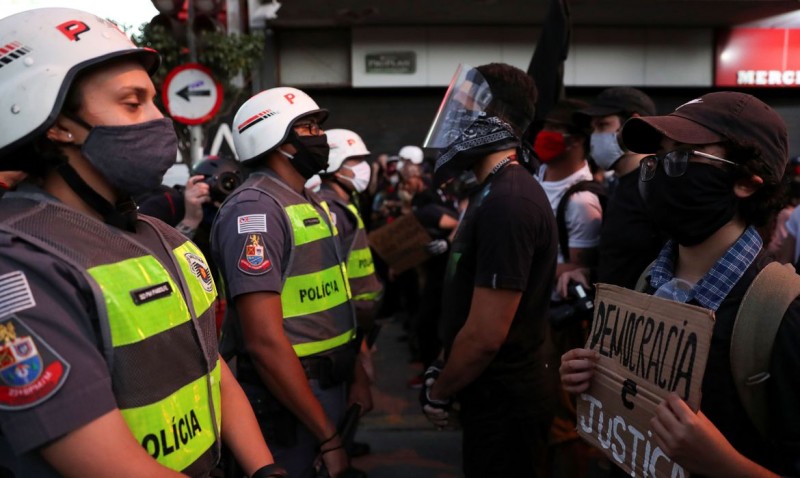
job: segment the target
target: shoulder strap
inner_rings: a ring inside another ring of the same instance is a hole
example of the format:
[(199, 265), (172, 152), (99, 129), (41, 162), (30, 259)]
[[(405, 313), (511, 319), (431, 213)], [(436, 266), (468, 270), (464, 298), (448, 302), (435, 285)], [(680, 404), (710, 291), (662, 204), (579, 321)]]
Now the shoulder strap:
[(767, 436), (767, 419), (766, 384), (770, 376), (769, 371), (773, 344), (785, 312), (792, 301), (800, 295), (800, 279), (792, 265), (771, 262), (756, 277), (746, 292), (737, 314), (732, 335), (730, 352), (731, 368), (739, 397), (752, 422), (763, 436)]
[(606, 193), (602, 185), (592, 180), (583, 180), (574, 184), (567, 189), (560, 200), (556, 210), (556, 219), (558, 230), (558, 238), (564, 262), (570, 262), (569, 243), (569, 235), (567, 230), (566, 217), (566, 212), (571, 196), (578, 192), (587, 191), (596, 195), (601, 203), (601, 207), (605, 209)]

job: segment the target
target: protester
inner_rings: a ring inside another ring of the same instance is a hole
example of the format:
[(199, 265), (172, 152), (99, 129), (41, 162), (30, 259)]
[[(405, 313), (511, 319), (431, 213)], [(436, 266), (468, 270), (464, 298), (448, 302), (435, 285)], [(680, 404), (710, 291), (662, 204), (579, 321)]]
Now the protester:
[[(545, 117), (543, 128), (534, 139), (534, 150), (542, 164), (536, 176), (547, 196), (556, 219), (559, 237), (559, 252), (556, 273), (556, 281), (567, 272), (582, 269), (594, 272), (597, 260), (597, 246), (600, 240), (600, 230), (603, 214), (600, 196), (605, 197), (603, 187), (594, 181), (587, 159), (589, 140), (588, 121), (581, 121), (573, 114), (589, 105), (579, 100), (565, 99), (559, 101)], [(566, 478), (585, 476), (592, 449), (579, 438), (576, 429), (574, 398), (560, 390), (558, 404), (550, 431), (548, 457), (548, 475)], [(554, 283), (550, 309), (548, 342), (554, 349), (554, 362), (567, 350), (584, 345), (591, 315), (585, 311), (577, 310), (573, 302), (580, 298), (568, 292), (562, 297), (557, 291)]]
[[(755, 228), (767, 222), (781, 206), (781, 180), (788, 158), (788, 142), (785, 122), (773, 109), (749, 94), (717, 91), (688, 102), (669, 115), (634, 118), (625, 123), (621, 136), (627, 148), (640, 153), (657, 153), (642, 160), (639, 171), (639, 186), (647, 211), (670, 238), (647, 275), (647, 292), (656, 296), (700, 306), (715, 312), (716, 318), (703, 382), (700, 410), (696, 413), (674, 392), (661, 402), (650, 422), (655, 442), (668, 457), (696, 476), (797, 476), (800, 472), (799, 452), (800, 430), (800, 358), (797, 353), (800, 334), (800, 302), (796, 298), (785, 313), (773, 345), (766, 398), (767, 436), (761, 435), (745, 409), (734, 382), (730, 352), (733, 325), (744, 296), (759, 271), (772, 261), (762, 250), (763, 243)], [(576, 348), (563, 356), (560, 369), (563, 386), (575, 394), (586, 390), (592, 381), (597, 352)]]
[(0, 112), (5, 127), (0, 129), (0, 168), (27, 171), (32, 179), (4, 196), (0, 210), (0, 278), (5, 298), (0, 301), (0, 335), (3, 339), (0, 420), (0, 466), (19, 477), (87, 476), (208, 476), (219, 459), (222, 440), (231, 449), (247, 476), (287, 476), (273, 462), (244, 394), (217, 350), (213, 319), (216, 288), (201, 252), (186, 238), (156, 219), (137, 215), (132, 196), (157, 186), (178, 152), (174, 125), (154, 106), (155, 89), (150, 77), (160, 63), (157, 52), (136, 48), (113, 23), (85, 12), (60, 7), (28, 11), (0, 19), (0, 43), (17, 47), (17, 54), (5, 57), (0, 74), (1, 97), (14, 103)]
[(533, 119), (537, 91), (530, 76), (510, 65), (496, 63), (474, 68), (461, 66), (448, 90), (425, 146), (439, 149), (434, 178), (438, 184), (471, 168), (482, 187), (473, 195), (453, 241), (444, 287), (441, 326), (445, 365), (429, 367), (421, 396), (424, 413), (439, 427), (452, 425), (453, 401), (460, 401), (463, 432), (463, 473), (468, 477), (540, 476), (554, 393), (541, 352), (546, 323), (546, 314), (555, 271), (558, 245), (553, 214), (544, 191), (521, 163), (527, 164), (529, 152), (520, 140)]
[(349, 465), (337, 428), (345, 413), (348, 381), (365, 376), (362, 369), (353, 376), (354, 369), (358, 367), (355, 318), (344, 266), (346, 259), (338, 247), (337, 232), (325, 203), (303, 185), (310, 177), (327, 167), (330, 150), (321, 124), (329, 114), (304, 92), (294, 88), (281, 87), (265, 90), (246, 101), (234, 116), (234, 143), (240, 161), (255, 171), (222, 205), (212, 228), (212, 251), (224, 276), (231, 313), (225, 323), (221, 346), (224, 356), (237, 357), (237, 376), (257, 412), (263, 432), (272, 446), (276, 462), (286, 467), (292, 477), (316, 477), (315, 461), (320, 460), (332, 477), (338, 477)]

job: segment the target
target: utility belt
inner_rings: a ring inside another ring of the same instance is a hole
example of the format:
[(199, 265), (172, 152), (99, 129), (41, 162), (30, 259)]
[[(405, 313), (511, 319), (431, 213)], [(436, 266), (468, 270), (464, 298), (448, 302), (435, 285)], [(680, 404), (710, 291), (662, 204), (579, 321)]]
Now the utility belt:
[[(351, 380), (356, 358), (357, 350), (349, 344), (322, 354), (299, 358), (307, 379), (318, 381), (321, 388), (326, 389)], [(237, 361), (237, 377), (240, 382), (258, 385), (262, 383), (249, 356), (245, 355), (239, 355)]]

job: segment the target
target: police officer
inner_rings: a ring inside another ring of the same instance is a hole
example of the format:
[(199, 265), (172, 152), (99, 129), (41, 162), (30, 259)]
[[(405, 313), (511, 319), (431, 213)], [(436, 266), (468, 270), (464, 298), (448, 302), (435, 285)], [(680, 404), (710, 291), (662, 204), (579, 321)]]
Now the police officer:
[(152, 50), (137, 49), (113, 23), (79, 10), (54, 8), (28, 11), (0, 20), (0, 42), (6, 46), (0, 78), (0, 107), (4, 126), (0, 131), (0, 164), (5, 169), (27, 170), (41, 187), (26, 182), (5, 196), (0, 214), (0, 458), (0, 466), (19, 476), (49, 477), (62, 475), (99, 476), (208, 476), (219, 457), (222, 437), (249, 476), (286, 476), (275, 467), (244, 394), (217, 351), (212, 314), (217, 292), (202, 254), (186, 238), (156, 219), (136, 215), (131, 196), (157, 185), (177, 154), (177, 140), (171, 121), (163, 117), (154, 104), (155, 89), (149, 75), (157, 69), (160, 57)]
[(330, 149), (328, 166), (323, 175), (319, 195), (328, 205), (337, 228), (342, 249), (347, 258), (347, 271), (352, 292), (359, 325), (366, 332), (371, 328), (375, 305), (380, 297), (383, 288), (376, 275), (363, 221), (359, 212), (358, 195), (366, 190), (371, 176), (371, 169), (365, 158), (370, 154), (360, 136), (354, 132), (344, 129), (332, 129), (326, 131)]
[[(374, 315), (377, 311), (376, 307), (382, 295), (383, 287), (376, 274), (364, 224), (360, 212), (359, 195), (366, 190), (371, 178), (371, 168), (366, 159), (370, 153), (361, 137), (355, 132), (344, 129), (325, 130), (330, 148), (328, 167), (322, 175), (318, 194), (329, 206), (334, 223), (339, 233), (340, 246), (347, 259), (347, 272), (359, 329), (360, 345), (358, 358), (363, 367), (357, 367), (348, 394), (348, 406), (359, 404), (362, 415), (372, 409), (373, 403), (369, 386), (374, 380), (374, 368), (371, 353), (371, 345), (375, 339)], [(352, 457), (369, 453), (369, 445), (361, 442), (348, 443), (348, 451)]]
[(223, 330), (222, 350), (238, 358), (238, 377), (257, 409), (265, 435), (272, 443), (276, 461), (287, 468), (293, 477), (313, 476), (313, 465), (319, 454), (331, 475), (338, 476), (348, 465), (336, 427), (345, 411), (346, 386), (355, 366), (355, 321), (343, 259), (327, 205), (303, 186), (310, 177), (327, 167), (329, 151), (328, 141), (320, 125), (328, 115), (307, 94), (294, 88), (283, 87), (266, 90), (245, 101), (234, 117), (234, 142), (240, 160), (256, 170), (223, 204), (212, 228), (212, 250), (225, 279), (232, 313)]

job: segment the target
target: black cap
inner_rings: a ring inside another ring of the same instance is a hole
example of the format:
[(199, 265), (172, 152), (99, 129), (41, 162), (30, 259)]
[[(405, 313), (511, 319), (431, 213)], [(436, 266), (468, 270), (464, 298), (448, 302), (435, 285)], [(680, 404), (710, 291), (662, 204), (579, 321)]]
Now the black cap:
[(635, 113), (641, 116), (651, 116), (656, 114), (655, 104), (649, 96), (640, 90), (630, 87), (613, 87), (604, 90), (598, 94), (596, 98), (591, 102), (589, 107), (578, 112), (577, 115), (581, 115), (591, 117), (597, 117), (618, 114), (629, 116)]
[(748, 94), (733, 92), (714, 92), (688, 102), (668, 115), (643, 118), (632, 118), (626, 122), (622, 130), (622, 139), (627, 148), (638, 153), (652, 153), (659, 150), (662, 137), (666, 137), (680, 143), (700, 145), (727, 141), (741, 148), (753, 148), (758, 158), (769, 168), (769, 176), (762, 179), (778, 182), (782, 178), (788, 161), (788, 138), (786, 124), (780, 115), (760, 100)]
[(544, 119), (545, 124), (552, 124), (562, 126), (570, 133), (587, 135), (591, 132), (588, 117), (581, 115), (576, 115), (577, 112), (587, 108), (589, 104), (580, 100), (567, 98), (558, 101), (552, 109), (547, 114)]

